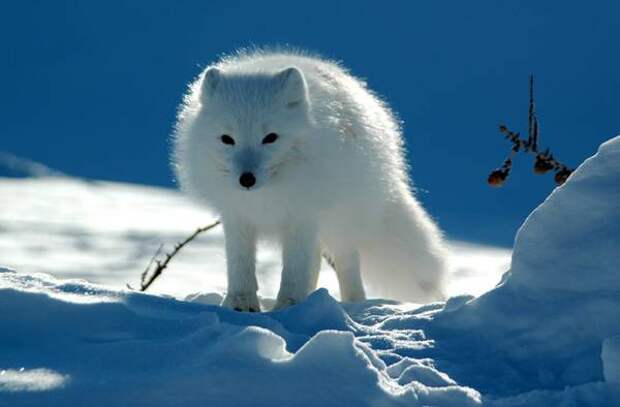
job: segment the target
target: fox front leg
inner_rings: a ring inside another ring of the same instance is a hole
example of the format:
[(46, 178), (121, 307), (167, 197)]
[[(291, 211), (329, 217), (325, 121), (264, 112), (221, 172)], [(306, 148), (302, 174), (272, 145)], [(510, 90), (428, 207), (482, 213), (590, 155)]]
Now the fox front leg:
[(238, 311), (260, 312), (260, 307), (257, 295), (258, 286), (255, 273), (256, 247), (256, 230), (252, 224), (236, 219), (232, 220), (224, 219), (223, 223), (225, 235), (228, 287), (228, 291), (222, 304), (223, 305)]
[(320, 266), (320, 249), (316, 227), (313, 225), (302, 224), (304, 225), (293, 225), (287, 228), (283, 236), (282, 248), (283, 268), (280, 287), (276, 303), (274, 310), (278, 310), (302, 301), (316, 288)]

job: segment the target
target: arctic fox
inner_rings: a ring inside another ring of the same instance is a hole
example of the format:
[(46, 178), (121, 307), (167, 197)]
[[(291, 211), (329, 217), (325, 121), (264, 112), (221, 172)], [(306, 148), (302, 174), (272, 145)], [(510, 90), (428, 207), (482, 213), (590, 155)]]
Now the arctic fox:
[(275, 310), (301, 301), (316, 288), (321, 256), (326, 256), (335, 267), (343, 302), (363, 301), (366, 295), (360, 271), (374, 294), (401, 300), (428, 301), (442, 298), (445, 269), (445, 255), (440, 231), (413, 195), (409, 183), (399, 123), (385, 103), (338, 64), (300, 53), (253, 51), (226, 57), (205, 69), (191, 86), (180, 109), (174, 137), (174, 164), (182, 189), (220, 214), (225, 233), (228, 280), (228, 290), (223, 305), (242, 311), (260, 311), (254, 263), (257, 239), (266, 237), (277, 240), (282, 246), (283, 270)]

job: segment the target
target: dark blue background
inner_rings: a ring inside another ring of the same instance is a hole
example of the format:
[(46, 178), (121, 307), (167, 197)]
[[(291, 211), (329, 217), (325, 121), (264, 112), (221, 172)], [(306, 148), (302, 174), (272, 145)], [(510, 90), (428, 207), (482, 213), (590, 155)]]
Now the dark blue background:
[(619, 2), (525, 1), (262, 1), (227, 1), (14, 1), (0, 4), (0, 149), (33, 159), (67, 173), (94, 178), (170, 186), (174, 185), (168, 162), (170, 134), (177, 106), (188, 82), (206, 65), (222, 54), (247, 45), (292, 44), (344, 62), (356, 75), (367, 78), (370, 86), (384, 96), (404, 121), (414, 180), (421, 191), (419, 196), (451, 237), (509, 245), (521, 221), (553, 188), (552, 176), (533, 176), (530, 158), (519, 157), (509, 183), (502, 189), (490, 189), (485, 182), (488, 172), (502, 162), (510, 147), (497, 131), (499, 121), (524, 132), (527, 124), (527, 74), (536, 73), (538, 110), (542, 128), (542, 141), (563, 161), (574, 166), (593, 153), (601, 142), (619, 133), (620, 65)]

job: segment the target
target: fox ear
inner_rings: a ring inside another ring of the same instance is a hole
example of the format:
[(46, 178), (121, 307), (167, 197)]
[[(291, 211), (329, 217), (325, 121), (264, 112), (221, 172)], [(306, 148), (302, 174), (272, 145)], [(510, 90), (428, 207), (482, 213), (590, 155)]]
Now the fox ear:
[(297, 67), (289, 67), (284, 69), (276, 74), (276, 79), (281, 87), (281, 91), (287, 107), (294, 107), (307, 103), (307, 85), (303, 73)]
[(201, 100), (204, 101), (209, 97), (213, 95), (221, 79), (221, 74), (220, 70), (214, 67), (212, 67), (207, 69), (204, 75), (201, 92)]

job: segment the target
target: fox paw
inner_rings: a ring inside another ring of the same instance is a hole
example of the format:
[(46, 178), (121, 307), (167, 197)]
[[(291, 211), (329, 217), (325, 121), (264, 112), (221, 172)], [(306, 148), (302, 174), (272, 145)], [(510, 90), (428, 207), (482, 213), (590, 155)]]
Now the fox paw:
[(247, 312), (259, 312), (261, 311), (258, 299), (256, 293), (228, 293), (222, 302), (222, 306), (233, 309), (236, 311)]
[(272, 310), (274, 311), (281, 310), (297, 303), (298, 301), (295, 300), (287, 297), (288, 298), (278, 298), (275, 305)]

